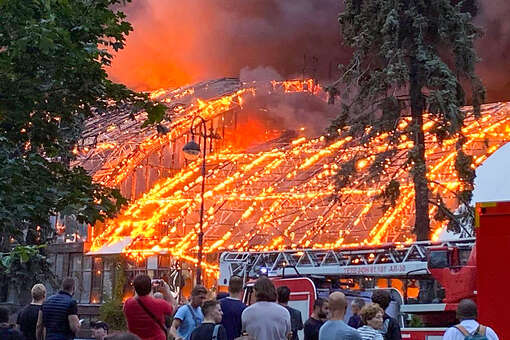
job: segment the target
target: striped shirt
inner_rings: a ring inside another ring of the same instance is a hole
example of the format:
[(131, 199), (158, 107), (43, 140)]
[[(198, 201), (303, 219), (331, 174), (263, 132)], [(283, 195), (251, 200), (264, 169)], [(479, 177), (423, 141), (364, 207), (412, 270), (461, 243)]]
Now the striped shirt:
[(360, 334), (363, 340), (383, 340), (383, 336), (376, 330), (369, 326), (365, 325), (357, 329), (357, 330)]

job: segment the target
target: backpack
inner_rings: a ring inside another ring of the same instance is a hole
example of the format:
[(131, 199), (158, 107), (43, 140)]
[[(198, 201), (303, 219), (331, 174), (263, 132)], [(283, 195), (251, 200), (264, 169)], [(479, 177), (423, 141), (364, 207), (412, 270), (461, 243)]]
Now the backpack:
[(378, 330), (378, 333), (382, 335), (384, 336), (382, 337), (386, 337), (386, 335), (388, 332), (390, 322), (390, 318), (388, 318), (384, 320), (382, 328)]
[(464, 336), (464, 340), (488, 340), (488, 339), (486, 335), (486, 327), (480, 324), (473, 334), (470, 334), (463, 326), (459, 324), (454, 327), (461, 332)]
[(220, 326), (220, 324), (216, 324), (213, 331), (212, 340), (217, 340), (219, 330)]
[(195, 313), (193, 309), (190, 304), (188, 304), (186, 305), (190, 312), (195, 323), (195, 328), (199, 327), (201, 323), (198, 317)]

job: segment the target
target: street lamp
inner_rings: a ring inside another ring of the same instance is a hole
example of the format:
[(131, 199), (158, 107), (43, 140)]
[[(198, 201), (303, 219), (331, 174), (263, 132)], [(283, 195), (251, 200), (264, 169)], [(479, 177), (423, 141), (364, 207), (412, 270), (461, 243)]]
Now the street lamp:
[(200, 220), (198, 238), (197, 270), (196, 275), (196, 284), (201, 284), (201, 268), (203, 252), (203, 229), (204, 207), (205, 175), (206, 176), (206, 148), (207, 137), (215, 138), (215, 135), (207, 135), (207, 130), (206, 121), (200, 116), (196, 116), (193, 120), (190, 129), (192, 140), (183, 147), (184, 157), (189, 160), (197, 160), (201, 151), (200, 145), (195, 142), (194, 137), (196, 133), (195, 128), (195, 123), (198, 118), (199, 120), (200, 127), (202, 131), (198, 133), (203, 139), (202, 166), (201, 175), (202, 173), (201, 195)]

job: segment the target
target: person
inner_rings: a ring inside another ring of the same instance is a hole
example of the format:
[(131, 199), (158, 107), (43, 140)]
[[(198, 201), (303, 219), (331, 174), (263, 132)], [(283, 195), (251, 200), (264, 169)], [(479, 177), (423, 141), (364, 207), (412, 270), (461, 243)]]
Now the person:
[(216, 300), (220, 301), (221, 300), (225, 298), (230, 296), (230, 294), (226, 292), (218, 292), (216, 295)]
[(240, 336), (242, 329), (241, 316), (246, 306), (241, 300), (243, 292), (243, 280), (241, 277), (233, 275), (230, 279), (228, 289), (229, 295), (220, 300), (220, 304), (223, 315), (221, 323), (225, 327), (227, 334), (227, 339), (232, 340)]
[(288, 304), (290, 297), (290, 293), (291, 293), (290, 289), (286, 286), (280, 286), (277, 290), (278, 303), (288, 310), (290, 315), (292, 336), (291, 336), (290, 340), (298, 340), (298, 331), (303, 329), (303, 325), (301, 313), (300, 311), (296, 309), (289, 306)]
[[(380, 332), (383, 336), (385, 340), (402, 340), (400, 329), (399, 322), (390, 316), (386, 312), (383, 314), (383, 326)], [(377, 304), (385, 311), (388, 307), (391, 301), (391, 296), (389, 290), (377, 289), (372, 294), (372, 302)]]
[(363, 340), (383, 340), (382, 334), (378, 330), (382, 329), (384, 311), (379, 305), (374, 303), (370, 303), (362, 308), (360, 312), (361, 319), (363, 324), (358, 330)]
[(154, 294), (153, 292), (153, 297), (156, 299), (163, 299), (164, 301), (164, 295), (160, 292), (155, 292)]
[(191, 335), (190, 340), (227, 340), (227, 333), (224, 327), (221, 323), (223, 314), (219, 302), (215, 300), (209, 300), (204, 302), (202, 306), (202, 310), (204, 315), (204, 320), (202, 324), (198, 327), (194, 329)]
[(248, 335), (258, 340), (286, 340), (291, 333), (290, 314), (284, 307), (276, 304), (277, 295), (275, 286), (269, 278), (262, 276), (257, 279), (254, 286), (254, 290), (256, 302), (244, 310), (241, 317), (242, 321), (242, 329), (248, 333)]
[(46, 340), (68, 340), (73, 339), (80, 328), (80, 324), (77, 311), (77, 301), (72, 298), (75, 290), (75, 280), (72, 278), (64, 278), (62, 285), (62, 289), (56, 294), (48, 298), (42, 305), (38, 319), (36, 333), (39, 340), (43, 339), (44, 328), (46, 331)]
[(361, 310), (364, 306), (365, 305), (365, 301), (361, 298), (357, 298), (352, 301), (351, 306), (351, 310), (353, 315), (349, 318), (348, 323), (348, 325), (356, 329), (360, 328), (363, 324), (360, 315), (359, 315)]
[(0, 307), (0, 339), (3, 340), (23, 340), (24, 338), (21, 332), (20, 332), (15, 329), (14, 329), (13, 325), (9, 324), (9, 311), (8, 309), (4, 307)]
[(349, 326), (343, 321), (347, 307), (347, 301), (344, 294), (340, 292), (334, 292), (329, 295), (328, 303), (329, 307), (329, 320), (324, 323), (320, 329), (319, 334), (319, 340), (362, 340), (361, 336), (357, 331), (357, 330)]
[(32, 300), (30, 304), (23, 309), (18, 315), (17, 319), (17, 323), (26, 340), (36, 340), (36, 329), (38, 317), (39, 312), (44, 301), (46, 297), (46, 287), (42, 284), (36, 284), (32, 287), (31, 292)]
[(304, 340), (319, 340), (319, 332), (320, 328), (327, 319), (328, 311), (328, 301), (325, 299), (319, 298), (315, 300), (312, 313), (310, 318), (305, 322), (304, 327)]
[(109, 330), (108, 324), (102, 321), (91, 322), (92, 337), (93, 336), (95, 340), (105, 340), (108, 334), (108, 328)]
[(201, 307), (207, 296), (207, 289), (201, 285), (197, 285), (192, 289), (190, 303), (183, 305), (179, 308), (174, 316), (174, 319), (169, 333), (177, 340), (183, 339), (190, 340), (191, 334), (195, 328), (196, 328), (203, 322), (204, 318)]
[[(166, 315), (166, 314), (164, 315), (165, 321), (165, 327), (168, 329), (170, 329), (172, 322), (172, 315)], [(153, 295), (154, 298), (159, 299), (165, 299), (163, 294), (160, 292), (155, 292)]]
[(141, 340), (137, 335), (127, 332), (123, 332), (119, 333), (116, 333), (112, 335), (107, 337), (107, 340)]
[[(135, 291), (135, 296), (127, 299), (124, 305), (123, 310), (129, 331), (135, 334), (144, 340), (167, 340), (167, 330), (165, 326), (165, 315), (171, 315), (175, 307), (175, 301), (170, 291), (168, 284), (163, 280), (153, 280), (147, 275), (142, 274), (135, 277), (133, 283)], [(157, 299), (150, 295), (153, 287), (164, 295), (164, 299)]]
[(444, 340), (463, 340), (468, 335), (485, 335), (486, 338), (490, 340), (499, 340), (497, 333), (489, 327), (479, 324), (476, 320), (478, 316), (477, 307), (474, 301), (467, 299), (463, 299), (458, 303), (456, 314), (457, 318), (461, 323), (447, 329), (443, 337)]

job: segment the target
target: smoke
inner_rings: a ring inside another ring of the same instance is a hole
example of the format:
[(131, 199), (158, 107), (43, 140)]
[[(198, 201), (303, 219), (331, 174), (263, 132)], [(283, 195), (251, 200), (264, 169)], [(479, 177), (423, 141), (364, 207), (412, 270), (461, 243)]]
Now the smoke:
[(341, 1), (337, 0), (312, 1), (308, 0), (244, 0), (240, 1), (226, 0), (137, 0), (126, 6), (125, 11), (134, 29), (127, 39), (127, 47), (118, 54), (109, 73), (114, 80), (121, 81), (138, 90), (147, 90), (182, 85), (213, 78), (229, 76), (237, 77), (242, 69), (257, 69), (261, 67), (272, 67), (284, 78), (305, 74), (327, 77), (330, 72), (332, 76), (341, 57), (349, 58), (340, 48), (340, 37), (337, 19)]
[[(351, 52), (340, 45), (341, 36), (337, 17), (343, 6), (341, 0), (213, 0), (135, 0), (124, 9), (135, 29), (128, 38), (126, 49), (120, 52), (109, 71), (112, 78), (138, 90), (148, 90), (178, 86), (212, 78), (241, 75), (245, 79), (254, 79), (269, 75), (272, 71), (284, 78), (306, 75), (326, 80), (338, 78), (337, 64), (348, 61)], [(506, 78), (510, 71), (510, 63), (507, 57), (510, 45), (510, 2), (506, 0), (479, 1), (481, 7), (476, 22), (487, 31), (477, 44), (481, 60), (478, 70), (488, 90), (489, 101), (510, 100), (510, 81)]]
[(301, 135), (308, 137), (319, 137), (329, 125), (331, 121), (338, 113), (340, 107), (333, 105), (329, 105), (319, 98), (303, 93), (260, 95), (256, 97), (250, 98), (243, 104), (243, 111), (251, 113), (246, 115), (240, 115), (240, 120), (245, 119), (254, 119), (264, 124), (267, 129), (271, 129), (283, 131), (288, 130), (296, 131)]
[(284, 80), (282, 76), (273, 68), (268, 66), (264, 67), (265, 66), (260, 66), (252, 69), (248, 67), (241, 69), (239, 78), (241, 82), (261, 81), (268, 81), (275, 80), (277, 81)]
[(510, 100), (510, 19), (510, 2), (507, 0), (492, 0), (488, 1), (480, 1), (481, 6), (481, 10), (479, 15), (476, 19), (477, 24), (483, 28), (485, 32), (484, 36), (477, 42), (477, 48), (481, 61), (478, 66), (478, 71), (488, 91), (488, 100), (489, 102)]

